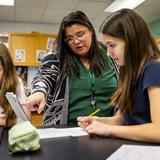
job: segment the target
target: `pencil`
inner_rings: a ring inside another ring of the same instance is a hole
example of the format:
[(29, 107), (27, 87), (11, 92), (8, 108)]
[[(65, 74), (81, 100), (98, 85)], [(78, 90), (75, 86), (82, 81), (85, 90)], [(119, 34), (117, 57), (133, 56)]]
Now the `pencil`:
[[(96, 109), (95, 111), (90, 114), (81, 121), (79, 123), (82, 125), (86, 124), (85, 123), (85, 119), (87, 119), (87, 117), (90, 117), (94, 115), (98, 112), (100, 111), (100, 109)], [(84, 122), (83, 123), (83, 121), (84, 121)]]
[(89, 115), (87, 116), (90, 117), (94, 115), (101, 110), (99, 109), (97, 109), (97, 110), (93, 112)]

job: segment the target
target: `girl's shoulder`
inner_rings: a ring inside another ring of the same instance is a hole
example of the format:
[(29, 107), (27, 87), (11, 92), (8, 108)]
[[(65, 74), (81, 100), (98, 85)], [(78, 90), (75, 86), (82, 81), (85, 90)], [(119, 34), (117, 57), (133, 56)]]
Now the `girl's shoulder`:
[(143, 71), (142, 77), (144, 84), (145, 88), (151, 85), (160, 85), (160, 61), (154, 60), (149, 60), (151, 61), (147, 62), (144, 68), (144, 73)]
[(145, 70), (151, 69), (154, 70), (152, 69), (156, 69), (160, 70), (160, 60), (159, 59), (157, 60), (151, 60), (147, 62), (145, 66)]

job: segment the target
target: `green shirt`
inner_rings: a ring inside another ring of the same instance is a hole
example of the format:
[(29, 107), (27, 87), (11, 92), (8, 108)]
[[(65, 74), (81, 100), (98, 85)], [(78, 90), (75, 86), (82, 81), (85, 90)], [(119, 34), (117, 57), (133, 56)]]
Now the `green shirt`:
[(117, 87), (118, 83), (117, 79), (116, 78), (116, 74), (107, 56), (105, 56), (105, 69), (100, 76), (96, 77), (95, 75), (95, 90), (96, 108), (93, 108), (90, 102), (92, 95), (92, 85), (93, 83), (89, 74), (90, 70), (91, 69), (87, 69), (79, 60), (78, 64), (80, 68), (80, 77), (78, 78), (70, 78), (69, 81), (69, 99), (68, 120), (68, 124), (77, 124), (77, 117), (80, 116), (87, 116), (98, 108), (100, 108), (101, 111), (96, 114), (98, 116), (111, 116), (111, 98)]

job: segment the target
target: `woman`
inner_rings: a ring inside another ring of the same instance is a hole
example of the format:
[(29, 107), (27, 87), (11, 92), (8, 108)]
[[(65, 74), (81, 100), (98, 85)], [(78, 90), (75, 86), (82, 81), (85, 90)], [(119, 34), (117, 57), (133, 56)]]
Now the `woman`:
[(160, 84), (160, 52), (157, 47), (153, 39), (145, 22), (142, 17), (132, 10), (128, 9), (122, 9), (110, 15), (102, 24), (100, 30), (103, 40), (107, 47), (109, 55), (116, 61), (120, 67), (120, 71), (119, 86), (112, 99), (112, 105), (118, 105), (120, 110), (119, 114), (113, 117), (107, 117), (109, 118), (101, 117), (92, 117), (88, 118), (78, 117), (79, 125), (85, 129), (89, 134), (94, 134), (102, 136), (113, 136), (128, 139), (140, 141), (155, 142), (160, 142)]
[[(32, 109), (37, 109), (39, 113), (44, 109), (44, 125), (67, 124), (77, 124), (77, 116), (82, 115), (87, 115), (89, 114), (98, 108), (100, 108), (102, 111), (97, 114), (100, 116), (110, 116), (112, 108), (111, 109), (110, 99), (114, 92), (117, 87), (117, 80), (116, 73), (112, 66), (111, 61), (106, 55), (106, 51), (97, 41), (95, 32), (93, 27), (86, 15), (80, 11), (76, 11), (71, 13), (64, 17), (61, 23), (57, 39), (56, 40), (56, 48), (49, 53), (45, 58), (38, 72), (33, 81), (32, 91), (32, 95), (28, 98), (25, 104)], [(38, 106), (38, 108), (34, 108), (34, 106)]]
[(5, 126), (3, 125), (8, 125), (10, 126), (16, 123), (17, 121), (16, 117), (14, 112), (10, 106), (5, 96), (6, 92), (11, 92), (15, 93), (18, 97), (18, 98), (21, 103), (24, 102), (24, 101), (26, 97), (24, 91), (22, 79), (18, 78), (15, 67), (13, 63), (12, 58), (6, 46), (1, 42), (0, 43), (0, 125)]

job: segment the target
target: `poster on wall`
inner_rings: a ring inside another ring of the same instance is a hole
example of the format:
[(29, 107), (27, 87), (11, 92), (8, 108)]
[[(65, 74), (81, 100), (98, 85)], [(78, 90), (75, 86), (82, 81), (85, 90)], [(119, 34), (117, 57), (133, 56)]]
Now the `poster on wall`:
[(26, 60), (26, 59), (25, 56), (26, 58), (25, 54), (25, 50), (15, 50), (15, 62), (25, 62)]
[(48, 38), (46, 46), (47, 51), (48, 50), (52, 50), (53, 49), (53, 45), (55, 40), (55, 38)]
[(37, 50), (36, 53), (36, 62), (42, 62), (42, 61), (44, 58), (46, 54), (46, 50)]

